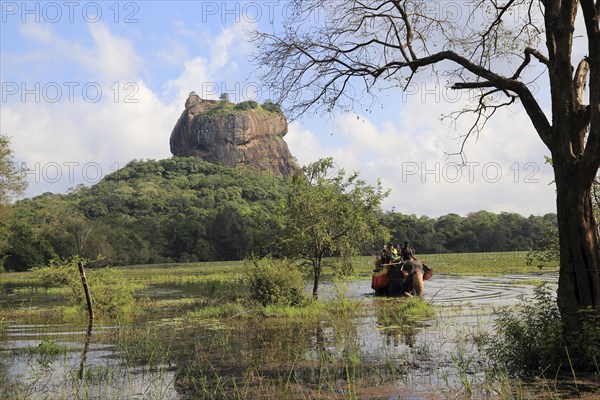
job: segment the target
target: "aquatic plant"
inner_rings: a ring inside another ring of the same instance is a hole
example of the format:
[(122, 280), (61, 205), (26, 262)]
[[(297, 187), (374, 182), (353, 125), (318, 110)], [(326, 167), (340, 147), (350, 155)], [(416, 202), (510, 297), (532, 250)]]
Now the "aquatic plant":
[(435, 310), (433, 306), (417, 297), (411, 297), (409, 298), (402, 298), (380, 299), (376, 300), (376, 310), (378, 322), (385, 327), (406, 325), (413, 322), (426, 320), (432, 318), (435, 314)]
[(491, 360), (514, 375), (570, 373), (574, 371), (597, 371), (600, 357), (600, 313), (596, 310), (588, 309), (582, 311), (582, 336), (585, 340), (576, 340), (566, 335), (559, 310), (550, 289), (546, 284), (535, 288), (533, 300), (523, 300), (521, 306), (516, 310), (505, 307), (497, 311), (497, 318), (494, 324), (496, 335), (491, 337), (486, 347)]
[(496, 334), (490, 337), (486, 345), (486, 349), (491, 360), (500, 368), (506, 368), (512, 375), (526, 375), (531, 374), (554, 375), (558, 373), (567, 373), (571, 374), (575, 371), (588, 371), (597, 372), (600, 358), (600, 313), (596, 310), (588, 309), (582, 311), (581, 321), (583, 321), (581, 335), (574, 337), (566, 335), (559, 310), (551, 291), (547, 285), (535, 287), (533, 300), (524, 300), (518, 309), (502, 308), (496, 312), (497, 318), (494, 325)]
[(513, 374), (523, 374), (529, 372), (539, 373), (545, 371), (556, 372), (566, 358), (562, 349), (564, 344), (562, 334), (563, 330), (559, 310), (547, 284), (534, 288), (534, 298), (530, 300), (523, 300), (521, 306), (516, 310), (504, 307), (496, 311), (497, 318), (494, 324), (496, 334), (490, 337), (486, 349), (490, 359), (500, 367), (504, 368)]
[(52, 339), (46, 337), (41, 340), (37, 346), (27, 348), (27, 353), (31, 355), (44, 356), (51, 357), (56, 356), (67, 351), (67, 347), (64, 345), (57, 342)]
[[(134, 303), (132, 295), (136, 288), (141, 287), (125, 279), (121, 271), (111, 266), (96, 270), (89, 270), (87, 276), (88, 285), (92, 294), (92, 299), (94, 310), (111, 315), (128, 310)], [(44, 287), (65, 287), (70, 289), (65, 295), (68, 302), (73, 305), (84, 305), (85, 298), (80, 276), (77, 265), (80, 260), (80, 257), (73, 257), (67, 260), (53, 260), (46, 266), (38, 267), (33, 269), (34, 274)]]
[(280, 305), (299, 305), (306, 301), (304, 290), (304, 282), (300, 271), (287, 260), (278, 260), (268, 257), (250, 262), (246, 270), (246, 278), (250, 288), (251, 298), (264, 306), (275, 304)]

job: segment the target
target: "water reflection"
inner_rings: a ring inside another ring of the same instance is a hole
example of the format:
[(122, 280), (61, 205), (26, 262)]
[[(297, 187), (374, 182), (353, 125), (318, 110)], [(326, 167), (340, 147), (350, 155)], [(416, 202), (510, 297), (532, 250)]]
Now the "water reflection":
[(79, 371), (78, 375), (79, 379), (83, 379), (84, 374), (84, 370), (87, 358), (87, 354), (89, 350), (89, 346), (91, 341), (93, 326), (93, 321), (94, 320), (90, 319), (88, 326), (83, 348), (81, 356), (81, 359)]

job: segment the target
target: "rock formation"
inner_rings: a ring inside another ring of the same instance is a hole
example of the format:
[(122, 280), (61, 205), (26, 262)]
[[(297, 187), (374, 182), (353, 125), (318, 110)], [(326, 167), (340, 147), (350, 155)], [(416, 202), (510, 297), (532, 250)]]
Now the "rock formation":
[(213, 163), (233, 167), (242, 164), (250, 165), (262, 170), (271, 171), (278, 175), (289, 176), (298, 169), (283, 138), (287, 131), (287, 121), (281, 112), (265, 110), (255, 102), (247, 102), (236, 104), (226, 101), (204, 100), (192, 91), (185, 103), (185, 109), (175, 125), (170, 138), (171, 153), (176, 156), (194, 156)]

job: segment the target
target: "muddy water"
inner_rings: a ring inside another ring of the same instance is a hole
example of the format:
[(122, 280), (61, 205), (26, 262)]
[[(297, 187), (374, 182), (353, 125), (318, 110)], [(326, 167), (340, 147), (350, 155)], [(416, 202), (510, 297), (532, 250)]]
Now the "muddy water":
[[(350, 397), (351, 393), (360, 398), (445, 398), (451, 393), (462, 393), (465, 375), (475, 384), (483, 373), (478, 367), (475, 338), (491, 329), (493, 308), (500, 306), (517, 304), (521, 298), (533, 295), (532, 279), (556, 285), (557, 275), (549, 274), (494, 277), (458, 277), (438, 275), (426, 282), (426, 300), (436, 306), (437, 317), (423, 323), (392, 325), (380, 319), (389, 303), (373, 296), (369, 281), (359, 280), (347, 283), (344, 290), (325, 282), (320, 289), (320, 298), (344, 297), (360, 300), (359, 306), (366, 311), (357, 319), (308, 323), (282, 323), (275, 318), (263, 321), (204, 320), (182, 325), (162, 314), (151, 315), (142, 321), (120, 325), (96, 325), (90, 333), (84, 324), (51, 324), (38, 321), (28, 325), (9, 325), (0, 331), (0, 398), (84, 398), (163, 399), (263, 397), (303, 398)], [(156, 286), (139, 294), (145, 297), (168, 299), (198, 296), (193, 286)], [(30, 302), (25, 295), (7, 293), (1, 307), (34, 307), (45, 302), (40, 293)], [(44, 356), (31, 351), (45, 341), (51, 341), (67, 348), (57, 356)], [(493, 393), (479, 392), (475, 398), (494, 397)], [(349, 389), (348, 381), (356, 384), (356, 390)], [(457, 369), (457, 360), (467, 360)], [(54, 295), (46, 301), (58, 302)]]

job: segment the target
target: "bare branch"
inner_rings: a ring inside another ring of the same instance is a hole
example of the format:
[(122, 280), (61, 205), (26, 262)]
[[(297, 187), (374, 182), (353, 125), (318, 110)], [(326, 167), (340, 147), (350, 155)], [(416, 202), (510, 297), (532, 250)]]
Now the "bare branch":
[[(444, 153), (449, 156), (456, 155), (460, 156), (464, 164), (466, 160), (464, 154), (464, 148), (468, 139), (474, 134), (478, 136), (480, 132), (482, 132), (489, 119), (501, 108), (509, 106), (516, 101), (516, 96), (512, 96), (498, 89), (495, 89), (482, 93), (479, 97), (477, 105), (474, 109), (468, 108), (456, 113), (453, 113), (448, 116), (454, 115), (455, 119), (465, 114), (475, 114), (476, 116), (475, 120), (465, 135), (463, 135), (459, 151), (454, 153)], [(487, 98), (488, 98), (499, 92), (502, 92), (509, 97), (506, 102), (495, 104), (486, 102)]]
[(486, 88), (495, 87), (495, 85), (488, 81), (480, 81), (478, 82), (457, 82), (452, 85), (453, 90), (454, 89), (467, 89)]

